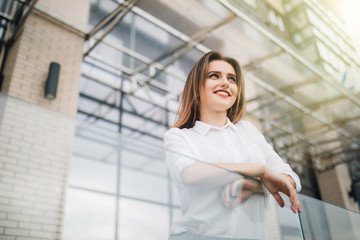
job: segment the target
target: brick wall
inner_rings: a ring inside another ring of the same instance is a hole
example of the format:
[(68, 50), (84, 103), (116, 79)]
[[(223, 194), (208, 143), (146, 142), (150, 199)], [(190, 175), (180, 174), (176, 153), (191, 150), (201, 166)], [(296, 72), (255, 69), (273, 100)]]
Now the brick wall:
[(0, 113), (0, 218), (0, 239), (60, 239), (62, 224), (64, 197), (67, 181), (68, 161), (70, 157), (74, 130), (74, 118), (56, 112), (16, 98), (0, 95), (1, 108)]
[(341, 164), (333, 168), (319, 173), (317, 177), (320, 191), (322, 200), (329, 203), (348, 209), (354, 211), (358, 212), (359, 210), (356, 203), (353, 199), (349, 197), (348, 192), (350, 191), (351, 181), (349, 173), (346, 164)]
[[(15, 240), (34, 239), (61, 239), (61, 234), (65, 193), (67, 182), (67, 175), (74, 131), (74, 121), (77, 110), (78, 89), (81, 73), (82, 52), (84, 41), (84, 34), (78, 27), (86, 28), (90, 5), (89, 0), (62, 0), (60, 5), (59, 0), (39, 0), (35, 7), (24, 23), (21, 33), (8, 52), (4, 67), (4, 80), (0, 96), (0, 240), (11, 239)], [(44, 89), (50, 62), (56, 61), (61, 65), (56, 99), (50, 100), (44, 98)]]
[[(45, 12), (35, 9), (28, 17), (24, 25), (22, 33), (10, 50), (5, 63), (4, 74), (4, 82), (2, 92), (51, 109), (73, 116), (76, 114), (77, 108), (79, 80), (81, 75), (82, 50), (84, 43), (84, 34), (74, 29), (72, 30), (64, 24), (52, 18)], [(56, 61), (61, 65), (56, 100), (49, 100), (44, 98), (44, 89), (50, 62)], [(77, 22), (82, 22), (85, 14), (87, 20), (89, 4), (84, 4), (82, 10), (76, 15), (81, 19)], [(56, 1), (44, 1), (54, 7)], [(65, 8), (62, 2), (60, 10)], [(67, 8), (72, 9), (68, 2)], [(48, 13), (54, 14), (50, 10)]]

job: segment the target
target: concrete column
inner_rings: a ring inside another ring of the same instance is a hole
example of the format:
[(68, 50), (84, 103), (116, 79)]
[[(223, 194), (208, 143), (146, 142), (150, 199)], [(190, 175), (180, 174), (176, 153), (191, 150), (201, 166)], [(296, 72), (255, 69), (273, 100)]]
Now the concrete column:
[[(81, 72), (82, 53), (84, 41), (84, 34), (82, 30), (87, 26), (90, 4), (90, 0), (40, 0), (27, 18), (20, 35), (12, 46), (6, 59), (4, 71), (4, 81), (0, 98), (0, 239), (61, 239), (62, 222), (69, 161), (70, 159), (79, 91), (78, 89)], [(44, 89), (49, 67), (51, 61), (57, 62), (61, 65), (56, 100), (44, 99)]]

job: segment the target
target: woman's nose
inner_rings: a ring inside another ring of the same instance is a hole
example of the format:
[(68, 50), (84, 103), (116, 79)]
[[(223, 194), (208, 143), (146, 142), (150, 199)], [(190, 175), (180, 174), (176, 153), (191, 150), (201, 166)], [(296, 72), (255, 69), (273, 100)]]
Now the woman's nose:
[(229, 85), (229, 82), (227, 78), (226, 77), (222, 77), (221, 80), (221, 86), (226, 87), (230, 86)]

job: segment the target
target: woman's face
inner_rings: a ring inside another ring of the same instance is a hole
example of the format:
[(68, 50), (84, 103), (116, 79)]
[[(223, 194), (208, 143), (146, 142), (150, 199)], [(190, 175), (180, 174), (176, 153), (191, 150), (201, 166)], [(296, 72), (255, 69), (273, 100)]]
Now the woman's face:
[(222, 60), (214, 60), (209, 63), (208, 71), (206, 80), (204, 85), (200, 91), (200, 99), (201, 105), (200, 110), (203, 114), (205, 110), (208, 113), (212, 112), (216, 113), (221, 112), (226, 112), (235, 102), (237, 97), (238, 91), (238, 87), (236, 81), (236, 74), (234, 69), (232, 65)]

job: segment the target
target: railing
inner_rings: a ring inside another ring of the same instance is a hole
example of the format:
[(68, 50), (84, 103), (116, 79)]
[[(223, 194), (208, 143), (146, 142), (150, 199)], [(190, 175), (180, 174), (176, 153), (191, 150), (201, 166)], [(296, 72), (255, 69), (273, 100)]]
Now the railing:
[[(167, 152), (160, 146), (153, 146), (151, 139), (144, 142), (134, 136), (125, 136), (118, 133), (113, 127), (94, 119), (78, 120), (74, 138), (72, 143), (73, 119), (55, 112), (16, 98), (0, 95), (0, 181), (2, 200), (0, 206), (0, 237), (13, 238), (17, 236), (46, 236), (50, 239), (58, 239), (57, 235), (61, 234), (63, 240), (99, 239), (130, 240), (152, 239), (159, 240), (168, 239), (170, 233), (176, 233), (178, 229), (191, 228), (194, 235), (207, 235), (215, 239), (220, 236), (238, 239), (360, 239), (360, 214), (301, 195), (302, 214), (295, 214), (290, 210), (288, 200), (284, 208), (280, 208), (266, 191), (259, 187), (256, 192), (240, 203), (239, 199), (246, 192), (245, 187), (250, 184), (261, 184), (256, 180), (190, 158), (179, 153)], [(189, 164), (196, 165), (195, 174), (183, 175), (171, 179), (165, 160), (167, 154), (167, 159), (181, 158)], [(183, 191), (183, 201), (189, 203), (181, 209), (179, 196), (175, 184)], [(173, 224), (181, 218), (182, 213), (190, 213), (182, 220), (185, 225)], [(72, 144), (72, 152), (70, 163), (67, 155)], [(192, 235), (185, 238), (191, 240)]]
[[(78, 121), (70, 170), (68, 193), (66, 204), (63, 239), (86, 239), (92, 237), (103, 239), (105, 233), (109, 239), (168, 239), (170, 226), (182, 217), (182, 213), (198, 211), (194, 216), (186, 216), (181, 225), (174, 226), (170, 232), (176, 233), (183, 225), (193, 227), (195, 235), (185, 235), (185, 239), (197, 239), (198, 235), (216, 237), (230, 237), (237, 239), (338, 239), (360, 239), (360, 217), (358, 213), (352, 212), (300, 194), (300, 200), (302, 204), (302, 214), (294, 214), (291, 210), (286, 196), (286, 207), (280, 208), (266, 191), (260, 190), (241, 203), (237, 201), (243, 194), (241, 187), (246, 185), (247, 181), (256, 182), (256, 180), (195, 160), (178, 153), (166, 152), (162, 147), (143, 142), (135, 138), (123, 136), (111, 129), (106, 130), (101, 126), (97, 126), (88, 119), (88, 123)], [(190, 175), (183, 185), (179, 179), (171, 179), (165, 163), (166, 154), (170, 158), (180, 157), (197, 164), (196, 174)], [(189, 205), (180, 210), (179, 197), (175, 184), (179, 186)], [(233, 199), (227, 199), (230, 195), (224, 194), (231, 188), (235, 189)], [(91, 233), (86, 229), (92, 229)]]

